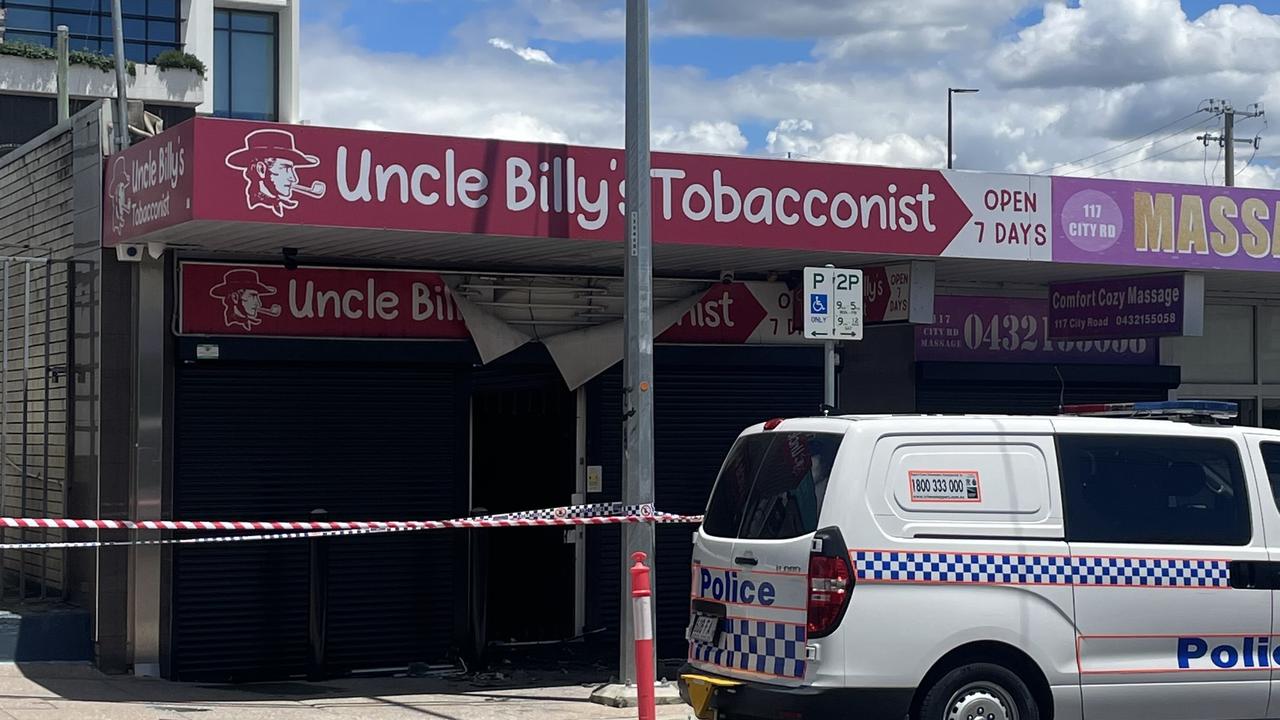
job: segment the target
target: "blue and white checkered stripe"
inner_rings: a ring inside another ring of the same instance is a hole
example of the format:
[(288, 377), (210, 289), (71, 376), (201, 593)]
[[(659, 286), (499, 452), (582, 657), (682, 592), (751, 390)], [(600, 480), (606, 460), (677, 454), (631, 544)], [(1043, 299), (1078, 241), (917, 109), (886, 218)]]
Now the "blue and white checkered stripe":
[(720, 638), (716, 646), (695, 642), (689, 651), (694, 660), (714, 664), (721, 667), (787, 678), (803, 678), (805, 671), (806, 626), (802, 625), (732, 618), (723, 618)]
[(1038, 555), (983, 553), (960, 553), (868, 550), (854, 552), (857, 580), (861, 582), (1064, 585), (1124, 587), (1229, 588), (1229, 560), (1102, 557), (1071, 557), (1060, 555)]
[(1192, 560), (1148, 558), (1079, 557), (1074, 559), (1076, 584), (1090, 586), (1123, 586), (1201, 588), (1220, 588), (1229, 587), (1229, 561), (1211, 560)]

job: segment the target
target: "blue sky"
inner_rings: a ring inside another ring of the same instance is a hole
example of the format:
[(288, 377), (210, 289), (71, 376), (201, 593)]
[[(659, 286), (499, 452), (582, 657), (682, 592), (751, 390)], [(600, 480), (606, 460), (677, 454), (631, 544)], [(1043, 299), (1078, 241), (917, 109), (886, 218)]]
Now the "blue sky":
[[(453, 32), (467, 21), (488, 13), (501, 12), (505, 4), (497, 0), (363, 0), (354, 11), (350, 2), (330, 0), (309, 0), (302, 5), (303, 23), (328, 19), (340, 8), (345, 24), (359, 32), (361, 43), (370, 49), (423, 54), (447, 52), (453, 44)], [(652, 52), (654, 62), (675, 65), (692, 65), (704, 68), (713, 75), (726, 76), (751, 65), (808, 60), (813, 43), (804, 39), (760, 37), (745, 38), (709, 35), (694, 37), (659, 37), (654, 40)], [(620, 43), (608, 41), (561, 41), (546, 44), (560, 57), (570, 60), (609, 59), (621, 51)], [(1180, 4), (1188, 17), (1195, 18), (1222, 4), (1214, 0), (1181, 0)], [(1008, 20), (1009, 31), (1035, 23), (1042, 17), (1041, 8), (1034, 6)], [(1280, 0), (1256, 0), (1250, 3), (1267, 13), (1280, 13)], [(1068, 5), (1079, 6), (1078, 0)]]
[[(1238, 106), (1270, 99), (1280, 113), (1280, 0), (1261, 0), (1235, 5), (1206, 0), (951, 0), (652, 0), (655, 145), (679, 150), (796, 155), (843, 161), (927, 165), (945, 160), (945, 87), (975, 85), (984, 92), (964, 99), (955, 130), (973, 169), (1035, 172), (1142, 134), (1192, 112), (1205, 97), (1228, 97)], [(622, 0), (307, 0), (303, 5), (303, 108), (309, 120), (339, 125), (601, 144), (621, 143)], [(1190, 181), (1222, 172), (1212, 153), (1185, 141), (1200, 127), (1214, 128), (1214, 117), (1193, 115), (1167, 139), (1130, 145), (1112, 164), (1090, 170)], [(1256, 184), (1280, 185), (1280, 142), (1265, 143), (1244, 176)], [(1271, 130), (1255, 120), (1245, 133)]]

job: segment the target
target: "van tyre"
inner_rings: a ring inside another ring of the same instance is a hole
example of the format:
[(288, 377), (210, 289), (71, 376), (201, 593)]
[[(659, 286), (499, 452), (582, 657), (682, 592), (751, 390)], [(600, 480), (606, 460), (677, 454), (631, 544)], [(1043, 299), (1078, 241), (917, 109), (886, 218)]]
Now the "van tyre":
[(1041, 720), (1040, 710), (1031, 691), (1018, 675), (1004, 667), (988, 663), (972, 663), (955, 668), (935, 682), (921, 701), (919, 712), (913, 720)]

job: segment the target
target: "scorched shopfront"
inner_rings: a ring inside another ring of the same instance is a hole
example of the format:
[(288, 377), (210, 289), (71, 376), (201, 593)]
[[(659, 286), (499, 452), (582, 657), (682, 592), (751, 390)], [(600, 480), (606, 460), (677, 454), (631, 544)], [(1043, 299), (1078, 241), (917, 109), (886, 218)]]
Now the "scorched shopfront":
[[(344, 520), (440, 519), (622, 499), (622, 153), (616, 150), (331, 129), (197, 118), (106, 160), (103, 243), (134, 265), (136, 374), (166, 378), (159, 388), (135, 388), (139, 444), (160, 448), (165, 461), (139, 465), (126, 480), (139, 499), (135, 512), (179, 519)], [(658, 153), (654, 155), (656, 502), (662, 512), (701, 513), (723, 456), (742, 427), (774, 417), (815, 414), (822, 399), (822, 349), (799, 336), (799, 269), (828, 263), (864, 269), (866, 341), (842, 348), (841, 411), (1052, 412), (1064, 402), (1165, 398), (1181, 384), (1179, 368), (1161, 359), (1161, 336), (1192, 344), (1213, 331), (1214, 304), (1256, 288), (1280, 263), (1271, 252), (1279, 193)], [(187, 681), (319, 676), (476, 656), (493, 643), (562, 641), (616, 644), (623, 564), (617, 527), (431, 531), (264, 543), (202, 544), (135, 556), (131, 594), (134, 669)], [(1113, 321), (1108, 299), (1086, 319), (1067, 318), (1052, 299), (1061, 282), (1093, 283), (1081, 296), (1113, 298), (1105, 284), (1148, 274), (1204, 290), (1168, 312), (1205, 319), (1203, 329), (1152, 327), (1154, 314), (1134, 305)], [(657, 629), (660, 657), (681, 657), (688, 604), (689, 526), (657, 528)], [(1094, 334), (1066, 333), (1077, 321)]]

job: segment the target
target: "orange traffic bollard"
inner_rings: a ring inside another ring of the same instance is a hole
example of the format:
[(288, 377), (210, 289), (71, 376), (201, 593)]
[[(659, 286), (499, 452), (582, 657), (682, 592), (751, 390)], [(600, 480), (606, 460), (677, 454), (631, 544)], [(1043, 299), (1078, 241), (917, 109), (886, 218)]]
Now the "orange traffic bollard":
[(635, 648), (635, 672), (637, 688), (638, 714), (639, 720), (654, 720), (656, 714), (655, 703), (655, 687), (653, 645), (653, 629), (651, 607), (650, 570), (644, 563), (647, 555), (643, 552), (632, 553), (634, 564), (630, 569), (632, 590)]

